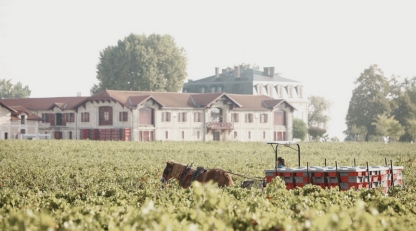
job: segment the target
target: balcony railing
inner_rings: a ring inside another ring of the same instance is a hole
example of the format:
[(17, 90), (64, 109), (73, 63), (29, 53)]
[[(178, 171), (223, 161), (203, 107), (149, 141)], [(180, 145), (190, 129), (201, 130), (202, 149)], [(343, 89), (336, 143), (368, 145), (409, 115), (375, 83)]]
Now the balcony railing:
[(233, 130), (233, 123), (219, 122), (209, 122), (206, 124), (207, 130), (207, 131), (212, 130)]

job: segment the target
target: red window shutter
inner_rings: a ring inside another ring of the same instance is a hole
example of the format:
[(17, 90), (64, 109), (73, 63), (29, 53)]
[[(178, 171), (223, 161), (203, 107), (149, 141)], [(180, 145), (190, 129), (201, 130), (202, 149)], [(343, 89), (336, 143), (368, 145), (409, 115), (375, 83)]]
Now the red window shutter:
[(171, 112), (168, 112), (167, 115), (167, 121), (170, 122), (171, 120)]
[(62, 115), (62, 125), (65, 126), (66, 126), (67, 119), (67, 115), (69, 114), (65, 113), (63, 114)]
[(50, 124), (51, 126), (55, 126), (55, 115), (53, 113), (49, 113), (49, 118)]

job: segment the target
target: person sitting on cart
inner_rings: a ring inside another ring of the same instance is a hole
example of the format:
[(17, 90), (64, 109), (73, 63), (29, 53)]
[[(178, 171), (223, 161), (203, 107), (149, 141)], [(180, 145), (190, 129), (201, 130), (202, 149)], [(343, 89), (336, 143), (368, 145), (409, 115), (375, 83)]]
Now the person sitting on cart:
[(285, 162), (283, 158), (279, 157), (278, 157), (276, 165), (277, 168), (285, 168)]

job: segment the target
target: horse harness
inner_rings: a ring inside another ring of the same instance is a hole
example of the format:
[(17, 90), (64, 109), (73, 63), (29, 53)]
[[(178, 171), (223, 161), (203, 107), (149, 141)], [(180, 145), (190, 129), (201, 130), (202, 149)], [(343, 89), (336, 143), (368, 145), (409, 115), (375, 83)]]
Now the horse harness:
[[(207, 171), (208, 170), (203, 167), (199, 166), (192, 174), (191, 180), (188, 184), (187, 186), (188, 186), (195, 180), (203, 173)], [(192, 163), (189, 167), (189, 165), (186, 166), (181, 174), (180, 179), (180, 185), (181, 185), (185, 186), (185, 182), (184, 182), (189, 173), (191, 169)]]

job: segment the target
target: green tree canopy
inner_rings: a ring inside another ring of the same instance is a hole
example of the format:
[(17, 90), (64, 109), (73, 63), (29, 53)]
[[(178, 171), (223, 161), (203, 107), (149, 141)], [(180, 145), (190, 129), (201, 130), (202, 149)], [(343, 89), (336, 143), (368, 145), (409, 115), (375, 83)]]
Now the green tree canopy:
[(186, 74), (187, 59), (184, 48), (178, 48), (172, 37), (168, 35), (162, 35), (152, 34), (149, 36), (131, 34), (122, 40), (119, 40), (117, 46), (110, 46), (104, 49), (100, 54), (100, 61), (97, 67), (97, 73), (98, 85), (94, 84), (91, 90), (92, 95), (106, 89), (119, 90), (160, 91), (177, 92), (181, 90)]
[(320, 96), (312, 96), (308, 97), (309, 102), (308, 107), (308, 123), (309, 127), (313, 126), (317, 127), (326, 128), (327, 122), (328, 122), (330, 118), (328, 114), (329, 114), (329, 110), (331, 106), (331, 102)]
[(293, 120), (293, 138), (295, 138), (299, 139), (303, 141), (305, 139), (307, 132), (307, 128), (306, 124), (303, 120), (295, 118)]
[(14, 85), (11, 82), (11, 80), (1, 79), (0, 80), (0, 98), (6, 99), (9, 98), (26, 98), (30, 96), (31, 92), (31, 91), (28, 86), (23, 86), (22, 83), (19, 82)]
[(326, 132), (326, 129), (321, 128), (317, 127), (309, 127), (308, 129), (308, 133), (312, 138), (312, 140), (317, 141), (319, 141), (320, 138), (323, 137)]
[(395, 120), (394, 116), (387, 117), (384, 113), (383, 115), (378, 115), (374, 122), (372, 122), (372, 125), (375, 126), (375, 135), (384, 136), (388, 136), (390, 141), (396, 141), (405, 133), (405, 129), (404, 128), (399, 122), (400, 121)]
[[(405, 78), (402, 83), (397, 80), (399, 77), (393, 76), (390, 82), (391, 87), (392, 85), (391, 93), (392, 99), (390, 103), (392, 110), (391, 114), (394, 115), (396, 120), (404, 127), (408, 128), (411, 120), (416, 119), (416, 78), (410, 79)], [(400, 137), (400, 141), (412, 141), (412, 135), (407, 132), (407, 128), (406, 131), (404, 135)]]
[(409, 121), (409, 125), (406, 130), (409, 135), (411, 136), (411, 140), (416, 142), (416, 119), (413, 119)]
[(351, 127), (354, 125), (358, 127), (363, 126), (367, 127), (366, 141), (368, 141), (369, 135), (375, 135), (375, 127), (371, 124), (377, 116), (385, 113), (388, 114), (391, 112), (388, 97), (390, 87), (389, 83), (383, 73), (378, 67), (377, 65), (372, 65), (359, 76), (355, 82), (357, 86), (353, 91), (346, 118), (347, 127)]

